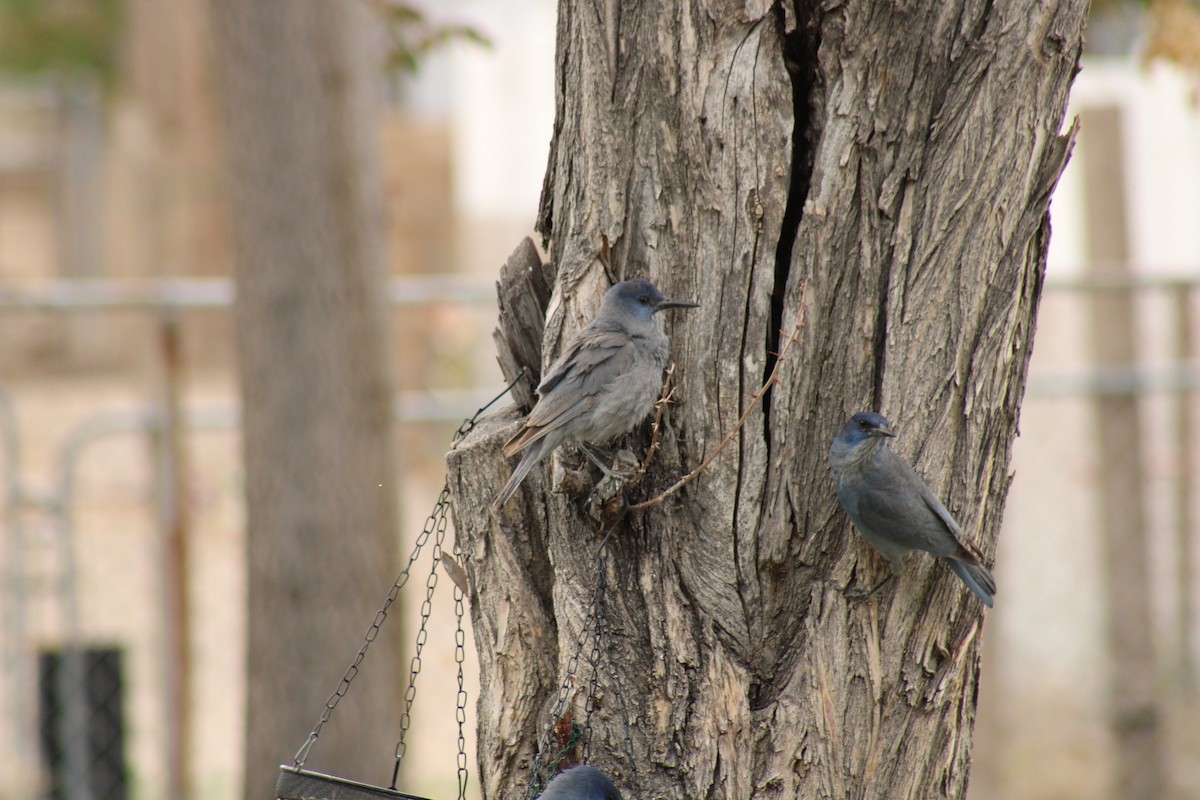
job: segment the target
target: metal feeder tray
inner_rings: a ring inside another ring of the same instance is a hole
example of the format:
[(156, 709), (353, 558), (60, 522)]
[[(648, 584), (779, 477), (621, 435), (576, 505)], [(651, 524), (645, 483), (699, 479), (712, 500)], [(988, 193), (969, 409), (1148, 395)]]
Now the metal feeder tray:
[(281, 765), (276, 791), (277, 800), (428, 800), (417, 796), (324, 774), (301, 769), (287, 765)]

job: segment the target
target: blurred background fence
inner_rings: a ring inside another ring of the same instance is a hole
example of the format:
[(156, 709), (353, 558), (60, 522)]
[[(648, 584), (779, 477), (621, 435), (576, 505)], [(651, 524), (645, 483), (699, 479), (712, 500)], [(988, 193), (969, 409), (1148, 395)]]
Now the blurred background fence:
[[(0, 540), (0, 800), (46, 797), (166, 799), (187, 769), (196, 799), (233, 800), (241, 794), (245, 653), (244, 499), (230, 315), (229, 257), (202, 2), (195, 0), (129, 1), (110, 78), (48, 71), (0, 79)], [(1000, 593), (985, 626), (985, 662), (971, 793), (973, 800), (1113, 797), (1114, 754), (1149, 731), (1173, 797), (1200, 797), (1200, 728), (1197, 717), (1197, 429), (1200, 423), (1200, 130), (1196, 73), (1129, 57), (1146, 20), (1120, 5), (1091, 27), (1092, 51), (1073, 93), (1071, 113), (1084, 118), (1079, 145), (1054, 201), (1051, 257), (997, 564)], [(493, 276), (534, 219), (552, 124), (554, 4), (548, 0), (463, 3), (461, 13), (493, 42), (487, 49), (461, 44), (423, 59), (419, 76), (388, 83), (382, 129), (388, 199), (403, 551), (407, 553), (441, 487), (443, 453), (458, 422), (499, 389), (490, 336), (495, 317)], [(407, 762), (409, 791), (433, 797), (454, 795), (455, 700), (452, 607), (446, 595), (436, 602)], [(410, 639), (424, 586), (415, 580), (383, 635)], [(406, 673), (406, 665), (369, 662), (367, 668)], [(378, 744), (381, 764), (391, 759), (393, 742)], [(313, 675), (333, 690), (338, 675)]]
[[(184, 764), (203, 797), (237, 797), (244, 690), (244, 521), (237, 400), (231, 374), (196, 375), (183, 364), (181, 338), (194, 311), (228, 310), (233, 292), (225, 280), (179, 280), (165, 283), (54, 282), (32, 291), (0, 291), (0, 315), (51, 315), (68, 329), (79, 315), (133, 313), (132, 340), (145, 349), (147, 381), (119, 374), (28, 376), (0, 390), (0, 484), (3, 488), (3, 642), (0, 751), (0, 797), (113, 798), (159, 796), (177, 779), (169, 774), (172, 737), (186, 737), (190, 744)], [(408, 552), (440, 487), (443, 454), (453, 430), (497, 392), (490, 387), (402, 391), (394, 403), (406, 515), (404, 552)], [(473, 316), (482, 330), (494, 321), (494, 298), (488, 283), (433, 276), (393, 279), (390, 296), (398, 314), (414, 308), (427, 315), (448, 307), (457, 324)], [(419, 735), (409, 738), (410, 762), (430, 762), (453, 778), (454, 758), (440, 763), (453, 739), (454, 707), (423, 697), (417, 705)], [(424, 661), (432, 667), (422, 695), (444, 698), (451, 688), (453, 630), (448, 598), (441, 596)], [(385, 635), (400, 636), (421, 604), (424, 580), (415, 580), (401, 600), (402, 619), (390, 621)], [(180, 663), (179, 636), (189, 637), (191, 660)], [(181, 702), (171, 687), (191, 684), (191, 697)], [(403, 665), (370, 663), (368, 668), (400, 673)], [(392, 743), (380, 742), (380, 764), (390, 759)], [(341, 675), (313, 676), (332, 690)], [(187, 549), (172, 534), (187, 530)], [(389, 587), (374, 587), (381, 603)], [(308, 731), (296, 731), (297, 749)]]

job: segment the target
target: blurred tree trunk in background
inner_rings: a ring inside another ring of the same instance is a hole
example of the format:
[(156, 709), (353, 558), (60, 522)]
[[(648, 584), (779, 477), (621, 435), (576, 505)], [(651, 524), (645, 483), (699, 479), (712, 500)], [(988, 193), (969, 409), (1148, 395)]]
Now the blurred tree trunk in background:
[[(317, 719), (326, 698), (346, 668), (393, 577), (396, 559), (397, 490), (393, 454), (383, 227), (384, 218), (374, 83), (379, 73), (369, 54), (370, 11), (355, 0), (257, 0), (243, 3), (211, 2), (220, 94), (223, 105), (235, 252), (237, 345), (240, 362), (248, 512), (249, 622), (245, 797), (271, 797), (279, 762), (289, 761)], [(394, 651), (373, 653), (377, 666), (363, 672), (314, 750), (310, 766), (371, 782), (387, 781), (400, 700)], [(387, 636), (374, 646), (383, 650), (397, 640)]]
[[(505, 319), (505, 343), (540, 338), (544, 364), (595, 310), (608, 276), (649, 275), (669, 296), (697, 299), (704, 308), (669, 319), (678, 391), (654, 466), (633, 501), (704, 461), (747, 409), (800, 318), (805, 324), (772, 389), (711, 468), (667, 502), (629, 515), (612, 535), (599, 705), (591, 717), (590, 761), (614, 774), (629, 798), (962, 798), (967, 790), (984, 609), (943, 564), (915, 556), (898, 579), (863, 604), (848, 601), (846, 590), (870, 588), (887, 573), (883, 562), (852, 528), (835, 498), (826, 460), (830, 440), (852, 411), (879, 408), (898, 425), (897, 451), (911, 459), (991, 563), (1009, 481), (1009, 463), (1045, 268), (1049, 201), (1074, 137), (1059, 132), (1080, 53), (1086, 2), (975, 2), (658, 4), (559, 0), (556, 118), (539, 224), (552, 245), (554, 290), (546, 322)], [(503, 414), (483, 422), (450, 456), (457, 526), (467, 563), (482, 679), (479, 750), (485, 798), (521, 798), (536, 742), (578, 640), (597, 579), (598, 527), (566, 495), (551, 493), (539, 469), (499, 515), (487, 508), (511, 468), (498, 450), (514, 426)], [(583, 659), (575, 684), (581, 696), (589, 675)]]

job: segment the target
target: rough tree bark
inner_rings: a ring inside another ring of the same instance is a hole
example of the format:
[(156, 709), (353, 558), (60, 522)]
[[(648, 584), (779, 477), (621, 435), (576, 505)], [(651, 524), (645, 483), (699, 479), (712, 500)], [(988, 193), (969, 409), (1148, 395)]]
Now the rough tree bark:
[[(1045, 266), (1049, 197), (1067, 159), (1074, 134), (1059, 135), (1081, 48), (1086, 2), (787, 3), (645, 4), (560, 0), (557, 62), (557, 116), (539, 223), (552, 248), (555, 283), (542, 336), (544, 365), (596, 307), (608, 263), (617, 276), (647, 274), (670, 296), (699, 299), (702, 310), (670, 320), (678, 391), (653, 469), (631, 499), (642, 499), (706, 457), (747, 408), (797, 319), (806, 326), (779, 370), (780, 381), (751, 413), (733, 445), (675, 498), (625, 518), (611, 541), (608, 661), (591, 727), (591, 762), (612, 772), (631, 797), (707, 798), (830, 797), (963, 797), (977, 697), (982, 607), (943, 565), (913, 557), (902, 577), (865, 604), (848, 602), (845, 590), (872, 586), (887, 569), (839, 510), (825, 461), (829, 440), (852, 411), (880, 408), (899, 426), (898, 450), (913, 461), (991, 561), (1009, 479), (1008, 468)], [(498, 516), (486, 507), (510, 469), (498, 451), (517, 412), (482, 424), (450, 457), (459, 535), (466, 551), (482, 673), (479, 750), (485, 798), (519, 796), (552, 698), (576, 644), (596, 575), (597, 524), (535, 476)]]
[[(364, 46), (371, 23), (370, 8), (353, 0), (258, 0), (250, 3), (211, 2), (229, 168), (237, 293), (235, 312), (242, 398), (248, 520), (248, 682), (244, 793), (247, 798), (271, 797), (279, 764), (295, 755), (352, 655), (397, 567), (397, 514), (384, 271), (384, 212), (375, 94), (370, 88), (378, 73)], [(400, 701), (397, 676), (382, 669), (363, 671), (314, 750), (310, 766), (369, 781), (386, 782)], [(388, 650), (397, 640), (384, 636), (374, 646)], [(372, 654), (386, 665), (387, 654)]]

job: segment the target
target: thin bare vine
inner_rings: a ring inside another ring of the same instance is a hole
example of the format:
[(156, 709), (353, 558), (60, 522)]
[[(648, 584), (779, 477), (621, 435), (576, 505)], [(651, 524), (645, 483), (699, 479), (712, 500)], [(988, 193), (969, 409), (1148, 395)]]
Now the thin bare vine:
[[(739, 434), (750, 414), (770, 389), (778, 383), (778, 374), (792, 347), (800, 338), (800, 333), (805, 327), (805, 318), (808, 305), (806, 282), (802, 288), (801, 302), (796, 323), (789, 334), (781, 334), (785, 344), (780, 350), (770, 373), (760, 388), (755, 392), (735, 425), (708, 456), (693, 470), (679, 479), (664, 491), (649, 500), (627, 506), (626, 511), (637, 511), (646, 509), (658, 504), (675, 493), (709, 467), (721, 453)], [(665, 382), (654, 425), (651, 447), (639, 473), (644, 473), (659, 446), (658, 433), (664, 407), (670, 400), (669, 384), (674, 364)]]

